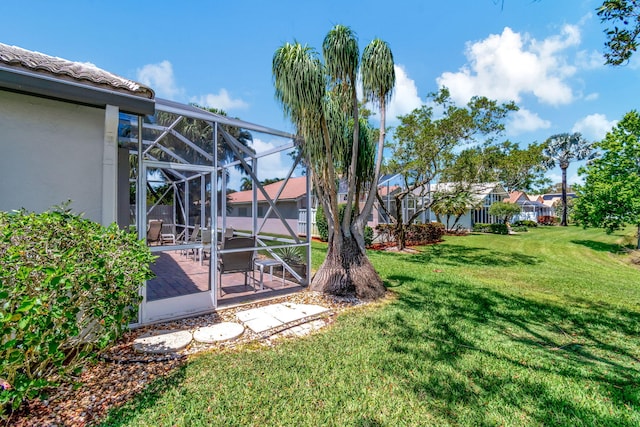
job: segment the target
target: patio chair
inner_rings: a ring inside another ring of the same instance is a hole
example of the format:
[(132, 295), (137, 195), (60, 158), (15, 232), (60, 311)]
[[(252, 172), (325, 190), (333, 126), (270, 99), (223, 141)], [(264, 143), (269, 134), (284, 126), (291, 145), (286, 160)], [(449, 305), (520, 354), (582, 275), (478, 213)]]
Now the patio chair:
[(161, 243), (162, 245), (166, 244), (170, 244), (175, 245), (176, 243), (176, 238), (175, 234), (171, 228), (175, 228), (176, 227), (172, 224), (162, 224), (161, 230), (162, 229), (160, 240), (161, 238)]
[[(193, 230), (191, 232), (188, 239), (183, 242), (186, 244), (191, 244), (199, 242), (201, 237), (201, 233), (200, 224), (196, 223)], [(195, 258), (195, 250), (191, 249), (187, 249), (183, 250), (183, 255), (188, 256), (191, 250), (192, 251), (193, 251)]]
[(153, 244), (151, 243), (162, 244), (162, 238), (161, 234), (162, 230), (162, 226), (163, 220), (150, 220), (147, 229), (147, 244)]
[[(234, 237), (223, 240), (221, 249), (224, 250), (246, 248), (250, 250), (230, 253), (221, 253), (218, 262), (220, 296), (222, 296), (223, 289), (222, 284), (222, 275), (229, 273), (244, 273), (244, 281), (245, 287), (248, 286), (248, 273), (252, 272), (252, 280), (254, 280), (253, 274), (254, 270), (254, 257), (255, 237)], [(254, 291), (256, 289), (254, 284)]]
[(202, 266), (203, 261), (207, 254), (211, 254), (212, 234), (210, 230), (201, 230), (201, 240), (202, 246), (199, 250), (199, 255), (200, 263)]

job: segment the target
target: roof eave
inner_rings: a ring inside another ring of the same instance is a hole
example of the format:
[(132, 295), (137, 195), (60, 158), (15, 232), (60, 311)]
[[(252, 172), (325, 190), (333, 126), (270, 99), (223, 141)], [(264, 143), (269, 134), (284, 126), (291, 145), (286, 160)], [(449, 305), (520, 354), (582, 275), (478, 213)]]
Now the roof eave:
[(52, 99), (79, 104), (104, 108), (107, 105), (114, 105), (124, 112), (143, 115), (155, 114), (155, 104), (154, 99), (137, 96), (115, 91), (47, 76), (0, 65), (0, 88), (11, 91)]

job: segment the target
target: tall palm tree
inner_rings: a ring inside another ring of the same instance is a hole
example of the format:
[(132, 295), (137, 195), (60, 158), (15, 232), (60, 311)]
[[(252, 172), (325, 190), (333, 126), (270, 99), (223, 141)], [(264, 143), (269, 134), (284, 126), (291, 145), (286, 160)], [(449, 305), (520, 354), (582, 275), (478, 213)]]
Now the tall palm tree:
[[(329, 246), (327, 256), (312, 280), (311, 289), (339, 295), (354, 294), (361, 298), (370, 299), (382, 296), (386, 290), (380, 278), (366, 256), (363, 234), (366, 221), (370, 213), (375, 195), (377, 180), (371, 178), (380, 174), (382, 147), (378, 145), (376, 167), (371, 174), (372, 156), (377, 155), (369, 145), (370, 138), (360, 138), (361, 134), (356, 87), (359, 64), (359, 52), (355, 35), (348, 27), (338, 25), (329, 32), (323, 43), (324, 63), (320, 60), (316, 51), (306, 45), (286, 43), (275, 51), (272, 67), (276, 97), (282, 105), (285, 113), (296, 127), (300, 138), (300, 147), (307, 162), (317, 195), (326, 215), (329, 228)], [(392, 56), (389, 49), (387, 57), (391, 64), (390, 71), (387, 63), (381, 63), (379, 55), (371, 55), (369, 67), (361, 70), (363, 82), (374, 82), (365, 86), (365, 92), (388, 100), (394, 81)], [(340, 178), (347, 184), (347, 206), (341, 223), (338, 214), (337, 182)], [(366, 206), (361, 210), (356, 207), (356, 216), (352, 214), (359, 186), (368, 190)], [(392, 73), (383, 80), (392, 82), (385, 93), (380, 93), (380, 76), (364, 76), (375, 71)], [(384, 132), (381, 132), (381, 140), (384, 145)]]
[(572, 134), (567, 133), (557, 134), (552, 136), (546, 140), (543, 154), (546, 159), (545, 163), (548, 168), (559, 166), (562, 173), (562, 200), (563, 208), (561, 226), (567, 226), (567, 169), (572, 161), (578, 161), (592, 159), (595, 155), (592, 143), (584, 139), (580, 133), (577, 132)]

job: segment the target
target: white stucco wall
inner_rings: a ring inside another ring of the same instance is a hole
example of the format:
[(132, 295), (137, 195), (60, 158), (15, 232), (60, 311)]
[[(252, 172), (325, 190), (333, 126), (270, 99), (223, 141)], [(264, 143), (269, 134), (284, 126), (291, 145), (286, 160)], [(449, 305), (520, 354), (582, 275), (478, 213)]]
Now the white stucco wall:
[(2, 91), (0, 91), (0, 210), (6, 211), (14, 209), (25, 208), (30, 211), (43, 211), (71, 198), (73, 212), (85, 212), (85, 217), (100, 222), (102, 215), (102, 184), (103, 168), (102, 164), (105, 116), (104, 110)]

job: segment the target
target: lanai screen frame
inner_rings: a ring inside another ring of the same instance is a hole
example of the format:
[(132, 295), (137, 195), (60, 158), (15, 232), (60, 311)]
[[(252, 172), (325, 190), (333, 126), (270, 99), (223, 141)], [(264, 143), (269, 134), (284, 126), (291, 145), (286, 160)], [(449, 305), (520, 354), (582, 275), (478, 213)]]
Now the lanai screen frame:
[[(208, 153), (207, 159), (212, 156), (211, 165), (191, 164), (176, 155), (171, 155), (175, 161), (169, 162), (145, 159), (145, 154), (153, 144), (158, 144), (166, 134), (171, 134), (170, 126), (166, 126), (165, 132), (150, 145), (148, 141), (143, 141), (144, 132), (141, 130), (151, 125), (144, 123), (142, 116), (138, 116), (138, 173), (136, 185), (136, 223), (139, 239), (146, 239), (147, 209), (146, 204), (147, 166), (155, 168), (166, 168), (178, 173), (182, 170), (197, 170), (201, 174), (211, 174), (211, 186), (209, 190), (209, 198), (211, 205), (212, 260), (216, 260), (220, 251), (216, 245), (218, 230), (218, 201), (217, 192), (220, 178), (222, 191), (221, 202), (222, 222), (221, 229), (224, 230), (226, 219), (226, 170), (240, 165), (251, 179), (253, 191), (252, 204), (252, 227), (251, 234), (256, 236), (256, 244), (254, 251), (267, 249), (274, 258), (282, 262), (284, 267), (303, 285), (307, 285), (311, 274), (311, 209), (311, 186), (309, 178), (306, 172), (306, 200), (307, 210), (306, 241), (301, 241), (295, 230), (291, 229), (280, 213), (276, 204), (289, 179), (302, 160), (299, 153), (274, 199), (269, 196), (258, 179), (259, 159), (280, 152), (292, 150), (295, 146), (296, 136), (286, 132), (212, 113), (193, 106), (156, 98), (155, 110), (190, 119), (201, 120), (212, 126), (213, 130), (212, 153)], [(254, 153), (239, 142), (219, 125), (226, 125), (241, 129), (279, 137), (290, 141), (267, 151)], [(302, 277), (279, 257), (273, 250), (291, 246), (304, 248), (306, 257), (306, 276)], [(272, 212), (281, 219), (291, 234), (291, 238), (267, 238), (259, 233)], [(211, 285), (208, 291), (213, 309), (217, 308), (218, 275), (215, 263), (211, 262), (209, 272)], [(219, 143), (224, 143), (235, 153), (236, 161), (225, 163), (219, 158), (217, 148)], [(262, 224), (258, 224), (258, 190), (262, 194), (269, 205)], [(144, 317), (144, 306), (147, 302), (147, 282), (140, 289), (141, 302), (138, 323), (149, 323)], [(192, 245), (164, 245), (162, 246), (149, 246), (152, 252), (187, 249)], [(276, 240), (276, 244), (267, 246), (264, 240)], [(219, 132), (223, 137), (223, 141), (218, 140)], [(163, 127), (155, 124), (153, 128)], [(205, 191), (201, 185), (201, 192)], [(205, 221), (202, 214), (201, 221)]]

